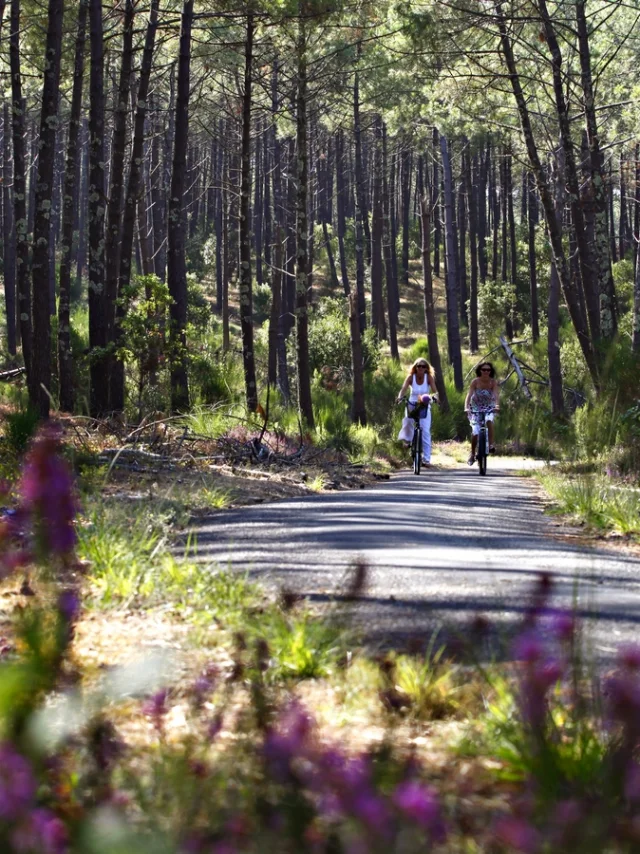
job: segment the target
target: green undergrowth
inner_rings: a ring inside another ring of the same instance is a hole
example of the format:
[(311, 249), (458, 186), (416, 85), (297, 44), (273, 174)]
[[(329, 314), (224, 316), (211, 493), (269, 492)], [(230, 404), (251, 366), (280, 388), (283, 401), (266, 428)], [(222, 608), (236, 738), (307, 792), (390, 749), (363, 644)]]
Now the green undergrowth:
[(550, 511), (568, 515), (575, 521), (601, 531), (613, 531), (619, 534), (636, 538), (640, 537), (640, 490), (637, 486), (597, 472), (584, 471), (584, 467), (575, 466), (557, 470), (553, 469), (535, 473), (554, 503)]

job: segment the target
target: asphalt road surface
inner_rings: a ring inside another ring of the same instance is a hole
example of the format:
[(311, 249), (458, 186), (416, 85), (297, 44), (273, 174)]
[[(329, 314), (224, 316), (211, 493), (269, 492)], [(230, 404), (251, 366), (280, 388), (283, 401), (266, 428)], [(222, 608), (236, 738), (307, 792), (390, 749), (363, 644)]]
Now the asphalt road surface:
[(347, 567), (362, 558), (370, 569), (367, 589), (354, 610), (354, 618), (372, 645), (402, 645), (409, 638), (431, 632), (436, 627), (468, 637), (470, 623), (477, 614), (484, 614), (502, 637), (521, 620), (538, 572), (549, 571), (555, 579), (555, 605), (570, 607), (574, 602), (587, 621), (588, 631), (599, 658), (610, 659), (620, 641), (640, 640), (640, 558), (637, 551), (604, 542), (590, 545), (581, 537), (569, 536), (553, 517), (545, 516), (536, 481), (517, 476), (509, 459), (491, 458), (486, 479), (468, 467), (432, 469), (418, 477), (404, 472), (371, 489), (323, 494), (221, 512), (196, 527), (198, 559), (243, 571), (267, 584), (293, 589), (315, 601), (339, 600)]

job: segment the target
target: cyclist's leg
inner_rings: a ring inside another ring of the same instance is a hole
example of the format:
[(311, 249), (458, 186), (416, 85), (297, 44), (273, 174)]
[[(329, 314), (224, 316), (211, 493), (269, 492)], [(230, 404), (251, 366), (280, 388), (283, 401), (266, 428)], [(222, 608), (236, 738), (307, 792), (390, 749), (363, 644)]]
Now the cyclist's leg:
[(479, 424), (472, 422), (471, 454), (468, 460), (468, 464), (472, 466), (475, 461), (477, 448), (479, 429)]
[(431, 415), (432, 417), (431, 407), (429, 407), (427, 411), (426, 417), (420, 420), (420, 424), (422, 429), (422, 454), (423, 462), (430, 463), (431, 455)]
[(492, 452), (495, 450), (494, 439), (494, 426), (493, 422), (494, 418), (493, 413), (490, 413), (487, 417), (487, 422), (489, 441), (489, 451)]

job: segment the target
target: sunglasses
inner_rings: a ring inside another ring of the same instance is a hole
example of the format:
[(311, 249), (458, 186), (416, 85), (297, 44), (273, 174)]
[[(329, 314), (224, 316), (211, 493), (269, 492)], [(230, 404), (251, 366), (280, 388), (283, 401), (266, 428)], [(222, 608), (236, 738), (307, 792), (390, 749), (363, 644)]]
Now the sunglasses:
[(491, 368), (480, 368), (481, 372), (491, 372)]

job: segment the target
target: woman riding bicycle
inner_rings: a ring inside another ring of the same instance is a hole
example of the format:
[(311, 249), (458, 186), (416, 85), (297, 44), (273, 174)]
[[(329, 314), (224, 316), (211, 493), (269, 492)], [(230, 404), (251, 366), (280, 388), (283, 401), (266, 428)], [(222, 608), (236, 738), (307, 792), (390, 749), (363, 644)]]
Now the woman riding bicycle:
[(420, 417), (422, 432), (422, 462), (426, 465), (430, 465), (431, 453), (431, 406), (421, 404), (422, 395), (436, 395), (435, 375), (431, 364), (424, 358), (418, 358), (414, 363), (409, 374), (405, 380), (398, 396), (398, 403), (402, 400), (406, 392), (410, 388), (409, 406), (413, 412), (417, 406), (422, 406)]
[(499, 385), (495, 377), (495, 370), (491, 362), (482, 362), (476, 369), (476, 378), (472, 380), (466, 398), (464, 407), (472, 427), (471, 452), (468, 461), (469, 466), (474, 464), (476, 457), (476, 453), (480, 424), (476, 414), (484, 413), (489, 435), (489, 453), (495, 453), (494, 438), (494, 412), (499, 409)]

